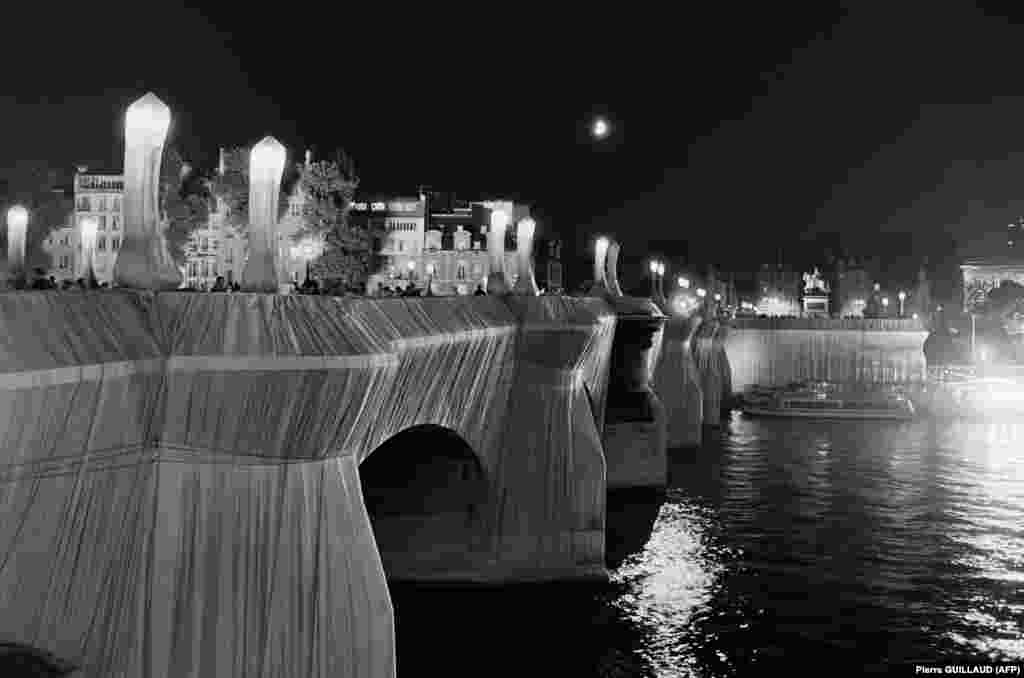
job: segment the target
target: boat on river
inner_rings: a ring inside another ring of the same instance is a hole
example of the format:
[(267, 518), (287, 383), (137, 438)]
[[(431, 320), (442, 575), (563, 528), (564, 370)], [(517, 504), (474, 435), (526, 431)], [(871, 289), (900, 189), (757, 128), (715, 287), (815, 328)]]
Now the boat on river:
[(826, 382), (801, 382), (778, 388), (753, 387), (743, 394), (740, 403), (740, 411), (750, 416), (763, 416), (824, 419), (894, 420), (909, 420), (915, 418), (916, 411), (910, 399), (896, 391), (859, 389), (851, 387), (842, 387)]

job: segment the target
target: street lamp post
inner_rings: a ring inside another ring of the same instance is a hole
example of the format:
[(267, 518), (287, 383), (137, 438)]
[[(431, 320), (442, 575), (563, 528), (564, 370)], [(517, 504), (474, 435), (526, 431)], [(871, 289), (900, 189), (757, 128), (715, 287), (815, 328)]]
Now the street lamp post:
[(608, 292), (614, 297), (622, 297), (623, 295), (618, 279), (618, 259), (621, 249), (618, 242), (612, 241), (607, 249), (607, 257), (604, 270), (607, 288)]
[(657, 297), (657, 280), (659, 268), (659, 262), (656, 260), (652, 260), (649, 264), (650, 279), (651, 285), (651, 295), (652, 299)]
[(96, 240), (98, 225), (97, 220), (93, 217), (85, 217), (80, 222), (82, 255), (85, 268), (84, 273), (87, 288), (92, 289), (97, 287), (98, 285), (95, 275), (94, 264), (94, 257)]
[(904, 314), (904, 305), (906, 297), (906, 292), (902, 290), (898, 292), (899, 306), (899, 317), (903, 318)]
[(15, 205), (9, 209), (7, 214), (8, 230), (8, 260), (9, 274), (13, 280), (15, 287), (23, 287), (27, 281), (27, 272), (25, 268), (25, 251), (28, 217), (29, 217), (27, 209), (20, 205)]
[(408, 277), (409, 279), (409, 284), (406, 289), (410, 289), (414, 286), (413, 276), (416, 266), (414, 261), (411, 260), (407, 262)]
[(886, 317), (888, 313), (889, 299), (888, 297), (882, 297), (881, 301), (883, 306), (885, 316), (886, 314)]
[(425, 268), (428, 276), (428, 280), (427, 282), (425, 296), (434, 296), (432, 290), (432, 282), (435, 272), (435, 265), (432, 263), (427, 263)]
[(312, 286), (311, 269), (311, 262), (319, 254), (319, 249), (316, 242), (311, 239), (305, 239), (299, 247), (299, 253), (305, 261), (305, 279), (303, 287), (309, 290)]
[(487, 294), (507, 294), (510, 290), (505, 275), (504, 257), (505, 253), (505, 236), (509, 218), (503, 210), (494, 210), (491, 215), (491, 227), (489, 235), (490, 272), (487, 278)]
[(151, 289), (166, 290), (179, 288), (182, 280), (181, 273), (170, 256), (165, 236), (160, 230), (159, 181), (162, 152), (171, 121), (170, 109), (152, 93), (147, 93), (128, 107), (125, 120), (124, 187), (123, 203), (124, 217), (124, 230), (114, 269), (114, 280), (119, 286), (137, 289)]
[(539, 290), (536, 284), (532, 260), (533, 242), (536, 226), (535, 221), (531, 218), (524, 218), (517, 225), (517, 236), (518, 276), (514, 289), (514, 293), (531, 296), (539, 296)]
[(286, 149), (276, 139), (268, 136), (255, 145), (250, 152), (249, 189), (250, 253), (242, 273), (242, 286), (245, 291), (254, 292), (277, 293), (279, 289), (277, 262), (277, 214), (281, 182), (286, 158)]
[(605, 237), (599, 237), (595, 243), (594, 265), (593, 276), (594, 281), (592, 289), (592, 296), (601, 296), (607, 293), (606, 278), (606, 264), (608, 251), (610, 243), (609, 239)]

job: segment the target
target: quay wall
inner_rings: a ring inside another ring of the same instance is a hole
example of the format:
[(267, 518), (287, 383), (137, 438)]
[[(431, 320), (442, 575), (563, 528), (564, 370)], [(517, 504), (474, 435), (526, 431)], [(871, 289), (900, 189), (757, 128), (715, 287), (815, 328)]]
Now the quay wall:
[(819, 380), (847, 383), (886, 384), (902, 384), (922, 382), (926, 375), (926, 362), (923, 348), (928, 332), (920, 321), (908, 319), (752, 318), (732, 319), (724, 342), (732, 377), (731, 391), (740, 392), (750, 385), (781, 386), (794, 381)]

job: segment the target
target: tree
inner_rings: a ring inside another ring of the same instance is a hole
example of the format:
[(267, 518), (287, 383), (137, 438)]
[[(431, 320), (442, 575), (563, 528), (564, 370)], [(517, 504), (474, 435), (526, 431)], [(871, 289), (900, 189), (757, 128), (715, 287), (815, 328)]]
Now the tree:
[(297, 187), (305, 196), (303, 222), (292, 237), (297, 242), (307, 238), (322, 239), (325, 245), (324, 253), (310, 268), (316, 277), (326, 280), (329, 287), (355, 288), (364, 285), (370, 273), (378, 268), (375, 240), (383, 234), (368, 223), (352, 221), (349, 217), (349, 208), (359, 183), (351, 159), (340, 149), (331, 160), (312, 163), (300, 167)]
[(184, 161), (176, 148), (168, 146), (164, 150), (161, 166), (160, 193), (161, 215), (167, 222), (166, 236), (170, 255), (177, 265), (183, 265), (185, 261), (185, 247), (194, 231), (209, 223), (210, 193), (204, 178)]

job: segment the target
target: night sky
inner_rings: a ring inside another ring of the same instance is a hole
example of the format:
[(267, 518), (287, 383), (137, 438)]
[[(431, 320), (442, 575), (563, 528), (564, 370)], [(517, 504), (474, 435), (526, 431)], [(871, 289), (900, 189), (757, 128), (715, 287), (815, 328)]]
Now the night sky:
[[(775, 259), (779, 247), (793, 260), (814, 259), (826, 243), (866, 254), (937, 258), (990, 232), (998, 243), (1007, 222), (1024, 212), (1024, 96), (1020, 64), (1024, 29), (995, 5), (962, 3), (823, 3), (810, 14), (780, 7), (676, 8), (661, 14), (594, 4), (567, 11), (551, 4), (545, 14), (511, 5), (503, 9), (354, 10), (349, 4), (283, 3), (257, 11), (251, 6), (209, 2), (201, 11), (167, 3), (101, 4), (7, 10), (0, 168), (33, 158), (57, 165), (120, 166), (123, 107), (150, 89), (173, 107), (173, 140), (199, 165), (213, 165), (218, 146), (250, 144), (273, 133), (299, 157), (306, 147), (325, 155), (340, 145), (354, 157), (364, 189), (410, 193), (422, 184), (471, 196), (485, 194), (513, 196), (535, 205), (541, 228), (559, 231), (577, 251), (597, 233), (614, 234), (623, 244), (624, 256), (638, 259), (655, 250), (728, 267)], [(597, 144), (586, 133), (594, 114), (606, 114), (614, 126), (612, 137)]]

